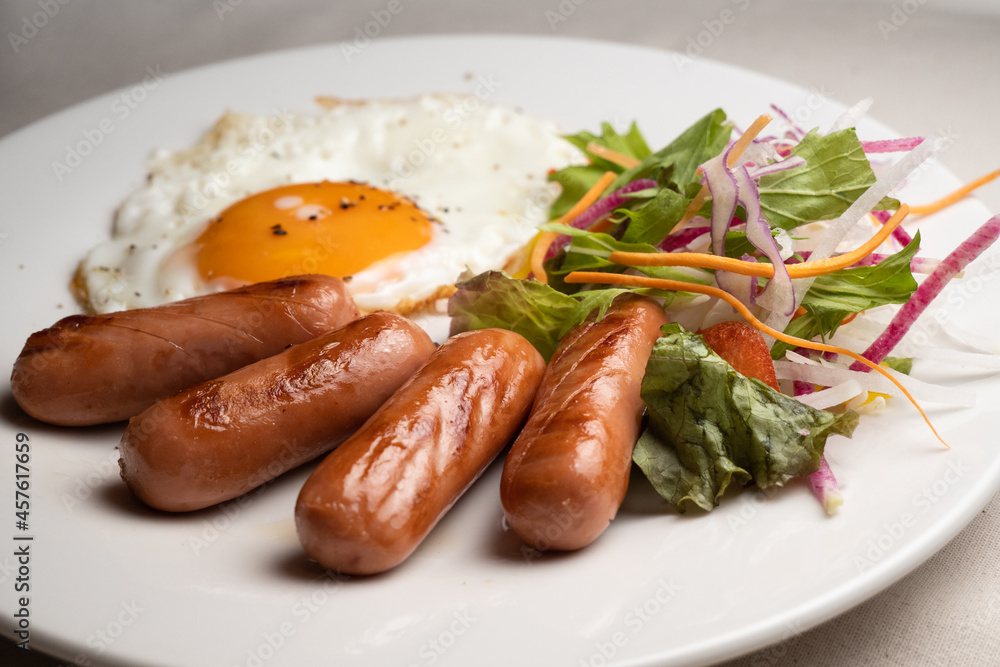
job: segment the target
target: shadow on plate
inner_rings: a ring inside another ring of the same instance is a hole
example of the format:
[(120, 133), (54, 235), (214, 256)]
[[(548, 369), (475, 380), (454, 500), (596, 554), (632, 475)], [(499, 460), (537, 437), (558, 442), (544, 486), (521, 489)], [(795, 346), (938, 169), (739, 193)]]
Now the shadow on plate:
[(493, 558), (513, 564), (536, 564), (541, 565), (561, 562), (576, 557), (577, 551), (544, 551), (536, 549), (522, 541), (520, 537), (506, 524), (506, 520), (501, 520), (493, 532), (493, 537), (487, 553)]
[(664, 499), (660, 496), (637, 466), (633, 465), (631, 471), (628, 490), (617, 516), (645, 516), (660, 515), (666, 517), (675, 517), (679, 514), (668, 505)]
[(311, 582), (328, 582), (332, 585), (347, 584), (351, 586), (361, 586), (382, 581), (393, 576), (397, 572), (406, 566), (405, 562), (396, 568), (380, 574), (359, 576), (344, 574), (323, 568), (320, 564), (313, 560), (300, 548), (288, 550), (275, 560), (273, 567), (275, 574), (281, 577), (306, 583)]
[(14, 399), (12, 393), (8, 390), (0, 394), (0, 420), (17, 430), (27, 433), (31, 438), (43, 434), (58, 437), (72, 437), (74, 441), (99, 444), (106, 447), (110, 441), (117, 444), (121, 437), (127, 422), (123, 421), (114, 423), (80, 427), (58, 426), (46, 423), (35, 419), (23, 411)]

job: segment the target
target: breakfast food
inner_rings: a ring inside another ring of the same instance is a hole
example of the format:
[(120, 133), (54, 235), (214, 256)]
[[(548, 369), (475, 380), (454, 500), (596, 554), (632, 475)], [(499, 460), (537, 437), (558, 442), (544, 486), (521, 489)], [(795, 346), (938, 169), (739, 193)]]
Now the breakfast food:
[(448, 294), (460, 273), (504, 267), (545, 220), (548, 202), (547, 169), (568, 165), (579, 153), (560, 138), (554, 125), (513, 110), (488, 104), (473, 96), (425, 95), (411, 99), (352, 102), (325, 100), (325, 110), (309, 116), (276, 111), (271, 117), (226, 113), (194, 147), (174, 152), (160, 151), (151, 161), (147, 182), (119, 206), (112, 238), (92, 249), (80, 265), (74, 282), (78, 296), (88, 310), (98, 313), (150, 306), (246, 284), (300, 273), (324, 273), (350, 279), (349, 288), (362, 312), (384, 309), (407, 313)]
[[(943, 444), (917, 399), (968, 405), (967, 394), (908, 380), (886, 367), (907, 369), (911, 360), (886, 357), (902, 342), (907, 355), (924, 353), (928, 346), (903, 337), (944, 286), (1000, 237), (1000, 216), (992, 217), (942, 260), (921, 256), (920, 237), (899, 226), (910, 214), (933, 213), (1000, 175), (998, 170), (933, 203), (910, 206), (891, 197), (892, 190), (932, 153), (933, 142), (920, 137), (880, 141), (861, 141), (853, 126), (857, 119), (848, 113), (827, 132), (802, 129), (775, 107), (785, 126), (762, 132), (774, 119), (765, 113), (739, 133), (721, 109), (710, 111), (657, 151), (650, 148), (634, 123), (625, 133), (604, 122), (600, 135), (584, 131), (566, 138), (586, 153), (590, 164), (554, 171), (549, 178), (563, 187), (551, 210), (552, 222), (541, 226), (530, 251), (529, 271), (511, 276), (492, 271), (462, 279), (449, 303), (453, 332), (496, 326), (521, 333), (545, 351), (592, 310), (602, 311), (626, 290), (661, 298), (671, 323), (662, 328), (643, 373), (640, 396), (649, 414), (631, 457), (656, 491), (681, 514), (692, 506), (711, 511), (730, 487), (752, 483), (762, 490), (780, 486), (796, 477), (808, 478), (828, 513), (840, 502), (824, 454), (830, 435), (852, 436), (861, 414), (886, 405), (885, 396), (907, 399)], [(739, 317), (769, 338), (742, 338), (730, 345), (753, 357), (730, 365), (694, 332)], [(948, 359), (976, 363), (977, 355), (949, 351)], [(904, 304), (890, 320), (882, 319), (893, 304)], [(861, 341), (870, 341), (863, 353), (852, 349)], [(893, 163), (884, 153), (905, 153)], [(793, 381), (783, 388), (776, 379)]]
[(523, 337), (509, 331), (486, 329), (451, 337), (411, 379), (392, 396), (358, 432), (326, 457), (305, 483), (296, 502), (295, 517), (299, 538), (306, 552), (324, 568), (347, 574), (373, 574), (393, 568), (408, 557), (445, 513), (513, 437), (524, 422), (546, 365), (540, 354)]
[(649, 354), (666, 319), (661, 305), (643, 297), (623, 296), (616, 300), (599, 322), (592, 317), (569, 332), (559, 344), (547, 368), (527, 423), (505, 459), (500, 491), (507, 523), (525, 542), (538, 549), (575, 550), (589, 544), (606, 529), (624, 499), (628, 484), (632, 451), (638, 436), (644, 406), (640, 398), (640, 387)]
[[(823, 454), (829, 435), (850, 436), (859, 420), (852, 408), (883, 388), (834, 358), (841, 353), (888, 377), (893, 389), (917, 404), (902, 382), (878, 365), (940, 288), (1000, 235), (1000, 218), (994, 218), (943, 261), (917, 257), (918, 243), (899, 226), (910, 209), (886, 195), (904, 174), (895, 165), (877, 178), (865, 152), (900, 149), (907, 142), (860, 142), (852, 129), (755, 138), (766, 122), (757, 121), (738, 139), (721, 109), (711, 112), (658, 152), (651, 151), (634, 125), (625, 135), (605, 123), (600, 137), (584, 131), (563, 144), (550, 125), (468, 98), (428, 95), (413, 100), (355, 103), (326, 100), (326, 112), (314, 116), (226, 114), (195, 147), (155, 158), (147, 184), (120, 206), (113, 239), (94, 249), (80, 265), (74, 284), (88, 310), (143, 309), (69, 318), (31, 337), (13, 371), (14, 396), (29, 413), (57, 424), (84, 425), (134, 416), (121, 439), (121, 474), (133, 494), (153, 508), (176, 512), (201, 509), (236, 497), (346, 441), (317, 467), (297, 497), (294, 519), (303, 550), (325, 568), (348, 575), (381, 573), (403, 562), (507, 443), (516, 439), (502, 472), (499, 499), (509, 526), (535, 549), (574, 550), (592, 543), (611, 524), (627, 491), (632, 460), (675, 511), (714, 508), (730, 486), (753, 483), (763, 490), (807, 475), (829, 512), (838, 491)], [(909, 301), (864, 356), (826, 342), (858, 314)], [(451, 337), (438, 351), (417, 324), (382, 309), (410, 315), (450, 293)], [(828, 395), (799, 400), (782, 392), (776, 379), (797, 380), (796, 395), (846, 374), (852, 374)], [(739, 315), (777, 341), (770, 346), (749, 324), (717, 321)], [(851, 231), (870, 240), (838, 255)], [(772, 360), (793, 349), (777, 374)], [(302, 298), (313, 287), (321, 293), (318, 304)], [(919, 288), (912, 273), (931, 273)], [(573, 164), (579, 148), (590, 163)]]
[(303, 275), (267, 282), (158, 307), (98, 315), (74, 315), (30, 336), (14, 364), (11, 382), (14, 397), (24, 411), (39, 420), (63, 426), (83, 426), (129, 419), (159, 400), (188, 387), (229, 372), (337, 328), (357, 317), (358, 312), (341, 279), (319, 275)]
[(196, 510), (234, 498), (330, 450), (356, 430), (434, 352), (434, 344), (421, 328), (401, 316), (380, 311), (349, 323), (343, 327), (214, 380), (190, 388), (161, 401), (131, 419), (120, 443), (120, 474), (133, 494), (153, 508), (170, 511)]

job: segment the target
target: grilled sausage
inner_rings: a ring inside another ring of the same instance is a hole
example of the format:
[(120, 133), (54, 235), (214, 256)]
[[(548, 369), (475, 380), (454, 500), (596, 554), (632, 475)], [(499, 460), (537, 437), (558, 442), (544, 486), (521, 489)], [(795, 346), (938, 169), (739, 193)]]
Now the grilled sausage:
[(624, 499), (629, 478), (632, 450), (638, 438), (643, 407), (639, 390), (649, 355), (666, 318), (660, 305), (642, 297), (626, 297), (617, 299), (598, 323), (593, 317), (571, 330), (560, 342), (550, 361), (527, 423), (506, 458), (501, 480), (501, 499), (508, 525), (528, 544), (539, 549), (575, 550), (589, 544), (605, 530)]
[(11, 381), (14, 397), (23, 410), (36, 419), (58, 425), (80, 426), (124, 420), (135, 415), (161, 399), (206, 380), (220, 376), (348, 323), (359, 314), (341, 279), (318, 275), (307, 275), (276, 280), (151, 308), (100, 315), (75, 315), (62, 319), (50, 328), (31, 334), (14, 364)]
[(328, 451), (354, 432), (384, 401), (428, 359), (435, 349), (430, 337), (414, 323), (396, 314), (378, 312), (222, 377), (203, 383), (159, 402), (130, 420), (120, 444), (120, 474), (133, 493), (149, 506), (168, 511), (198, 510), (238, 496), (285, 472)]
[(388, 570), (407, 558), (446, 512), (514, 436), (525, 419), (544, 369), (544, 359), (523, 337), (509, 331), (486, 329), (459, 334), (449, 339), (419, 371), (385, 403), (359, 431), (324, 460), (306, 482), (296, 502), (295, 517), (299, 538), (306, 552), (323, 567), (346, 574), (371, 574)]

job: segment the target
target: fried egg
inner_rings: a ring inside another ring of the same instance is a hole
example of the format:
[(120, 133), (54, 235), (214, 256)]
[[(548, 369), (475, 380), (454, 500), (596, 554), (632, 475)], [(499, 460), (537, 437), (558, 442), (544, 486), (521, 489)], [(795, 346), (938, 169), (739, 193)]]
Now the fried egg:
[(162, 150), (152, 155), (147, 182), (123, 202), (116, 213), (112, 238), (91, 250), (80, 264), (74, 283), (87, 309), (99, 313), (149, 306), (289, 275), (320, 272), (345, 278), (358, 306), (365, 311), (384, 309), (408, 313), (449, 294), (460, 274), (508, 267), (544, 220), (556, 186), (546, 183), (546, 172), (580, 160), (577, 150), (559, 137), (555, 124), (469, 96), (425, 95), (413, 99), (357, 102), (324, 101), (325, 108), (317, 114), (291, 114), (278, 110), (268, 116), (228, 113), (192, 148), (173, 152)]

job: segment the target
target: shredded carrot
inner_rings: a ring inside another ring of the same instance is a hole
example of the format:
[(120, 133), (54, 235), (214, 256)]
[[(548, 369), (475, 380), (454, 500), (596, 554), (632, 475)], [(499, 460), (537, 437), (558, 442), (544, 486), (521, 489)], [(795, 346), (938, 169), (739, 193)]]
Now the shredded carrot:
[(637, 159), (623, 154), (590, 141), (585, 148), (589, 153), (627, 169), (637, 166), (641, 161)]
[[(638, 253), (619, 251), (613, 251), (608, 258), (612, 262), (628, 266), (676, 266), (722, 270), (749, 276), (772, 278), (774, 273), (773, 264), (744, 261), (740, 259), (701, 253)], [(870, 254), (883, 243), (907, 216), (909, 209), (906, 204), (902, 204), (896, 212), (866, 243), (852, 251), (830, 258), (786, 266), (789, 276), (794, 279), (819, 276), (851, 266)]]
[[(773, 118), (768, 114), (761, 114), (735, 142), (727, 158), (726, 163), (731, 169), (747, 147), (756, 137), (759, 133)], [(680, 231), (698, 212), (706, 200), (709, 194), (707, 185), (703, 185), (691, 202), (679, 222), (672, 231)]]
[(603, 232), (608, 230), (613, 224), (610, 215), (598, 221), (589, 227), (587, 231), (597, 233)]
[(683, 214), (682, 218), (674, 228), (671, 233), (681, 230), (699, 211), (708, 197), (709, 191), (707, 185), (703, 185), (701, 189), (696, 194)]
[(512, 276), (517, 279), (526, 279), (530, 277), (531, 273), (531, 259), (535, 248), (543, 234), (537, 232), (533, 238), (523, 247), (519, 253), (519, 257), (513, 263), (519, 267)]
[(835, 346), (799, 338), (785, 334), (770, 327), (757, 319), (743, 303), (727, 292), (715, 287), (686, 282), (629, 275), (594, 272), (575, 271), (566, 276), (566, 283), (581, 283), (612, 284), (651, 288), (672, 291), (682, 291), (703, 294), (721, 299), (733, 307), (751, 324), (761, 332), (785, 343), (819, 351), (831, 352), (848, 356), (880, 373), (895, 385), (909, 400), (916, 408), (939, 441), (950, 448), (937, 432), (924, 411), (907, 389), (883, 368), (855, 352)]
[(549, 248), (554, 241), (559, 236), (554, 232), (541, 232), (535, 237), (530, 258), (529, 265), (531, 272), (537, 280), (548, 285), (547, 275), (544, 269), (544, 262)]
[[(603, 193), (616, 177), (616, 173), (608, 171), (604, 173), (594, 186), (578, 200), (571, 209), (553, 222), (568, 224), (593, 204)], [(530, 267), (536, 279), (543, 283), (548, 284), (547, 275), (544, 268), (544, 263), (548, 250), (552, 243), (559, 235), (554, 232), (543, 232), (536, 236), (530, 259)]]
[[(803, 306), (799, 305), (794, 312), (791, 318), (791, 320), (797, 319), (807, 314), (807, 309)], [(851, 322), (856, 318), (858, 314), (856, 311), (845, 316), (839, 325), (842, 326)]]
[(972, 181), (959, 188), (953, 192), (933, 202), (922, 205), (910, 205), (910, 212), (917, 215), (924, 215), (936, 212), (957, 202), (976, 189), (1000, 177), (1000, 170), (996, 170)]
[(769, 114), (762, 114), (757, 118), (737, 140), (734, 145), (727, 158), (726, 163), (728, 167), (732, 168), (740, 157), (749, 144), (753, 141), (763, 128), (773, 119)]

